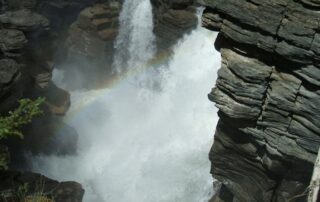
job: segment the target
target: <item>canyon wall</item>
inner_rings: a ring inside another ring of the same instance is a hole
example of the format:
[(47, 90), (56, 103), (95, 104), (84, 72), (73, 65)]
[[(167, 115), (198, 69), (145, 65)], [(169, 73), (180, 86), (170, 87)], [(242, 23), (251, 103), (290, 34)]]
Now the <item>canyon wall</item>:
[[(10, 148), (15, 148), (31, 150), (32, 153), (74, 153), (77, 137), (75, 130), (63, 124), (61, 117), (66, 113), (70, 105), (70, 96), (68, 92), (57, 87), (52, 81), (52, 73), (55, 66), (65, 60), (64, 42), (66, 37), (68, 28), (78, 15), (83, 8), (93, 3), (89, 1), (61, 1), (61, 2), (26, 0), (21, 1), (9, 0), (1, 1), (0, 22), (0, 70), (1, 74), (0, 79), (0, 114), (5, 115), (8, 111), (17, 107), (17, 100), (24, 98), (29, 98), (33, 99), (40, 96), (46, 98), (43, 108), (45, 115), (40, 118), (35, 119), (33, 123), (24, 129), (25, 137), (23, 143), (20, 141), (9, 142)], [(61, 137), (55, 137), (54, 129), (63, 127)], [(63, 137), (65, 143), (62, 147), (56, 140)]]
[[(28, 169), (29, 164), (24, 156), (26, 152), (33, 154), (41, 153), (63, 155), (76, 153), (77, 131), (63, 123), (62, 117), (67, 111), (70, 105), (70, 96), (68, 92), (57, 87), (52, 81), (52, 72), (55, 65), (63, 60), (63, 48), (59, 45), (63, 44), (67, 29), (76, 18), (81, 10), (93, 2), (87, 1), (67, 1), (23, 0), (19, 1), (13, 0), (2, 0), (0, 5), (0, 114), (3, 116), (17, 107), (19, 99), (26, 98), (34, 99), (40, 96), (47, 98), (42, 107), (44, 115), (36, 119), (23, 129), (24, 139), (12, 138), (0, 142), (0, 158), (6, 158), (9, 163), (9, 169)], [(49, 197), (59, 201), (71, 200), (81, 202), (84, 191), (80, 185), (74, 182), (68, 182), (60, 183), (36, 174), (2, 170), (5, 169), (0, 166), (0, 200), (11, 201), (17, 201), (17, 194), (20, 188), (27, 184), (29, 184), (25, 194), (31, 195), (42, 190), (35, 190), (39, 188), (52, 193)]]
[(206, 6), (202, 19), (204, 28), (220, 32), (215, 43), (215, 48), (221, 52), (222, 62), (216, 85), (209, 95), (209, 99), (214, 102), (219, 109), (220, 120), (217, 127), (213, 145), (209, 156), (212, 163), (211, 174), (223, 184), (219, 192), (212, 201), (305, 201), (310, 178), (320, 142), (320, 69), (319, 65), (320, 55), (320, 1), (306, 0), (206, 0), (202, 3)]

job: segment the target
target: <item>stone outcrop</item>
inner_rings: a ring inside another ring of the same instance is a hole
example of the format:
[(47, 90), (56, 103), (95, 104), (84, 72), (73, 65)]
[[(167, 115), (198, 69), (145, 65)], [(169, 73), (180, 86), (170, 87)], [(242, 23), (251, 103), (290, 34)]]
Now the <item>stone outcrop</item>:
[(105, 81), (112, 71), (111, 67), (114, 53), (114, 43), (118, 33), (119, 23), (119, 17), (121, 9), (121, 3), (114, 1), (110, 2), (98, 3), (83, 9), (78, 16), (76, 21), (72, 23), (68, 31), (68, 36), (65, 42), (68, 56), (64, 62), (65, 77), (72, 78), (72, 82), (68, 82), (68, 86), (72, 88), (97, 88), (104, 81)]
[(195, 2), (192, 0), (151, 0), (153, 5), (154, 21), (155, 26), (154, 31), (157, 38), (157, 46), (159, 50), (164, 50), (169, 48), (176, 43), (178, 39), (179, 39), (185, 34), (189, 32), (195, 28), (197, 24), (197, 10), (195, 6)]
[(209, 97), (219, 109), (220, 120), (217, 127), (214, 144), (209, 154), (212, 164), (212, 175), (222, 183), (220, 191), (213, 201), (305, 201), (306, 193), (312, 172), (313, 165), (320, 143), (320, 127), (319, 120), (320, 80), (319, 54), (320, 26), (319, 1), (267, 0), (207, 0), (203, 2), (206, 7), (203, 16), (203, 27), (220, 32), (214, 45), (222, 54), (222, 64), (218, 74), (218, 80)]
[[(6, 159), (9, 163), (9, 169), (13, 168), (26, 169), (29, 163), (25, 161), (24, 154), (26, 151), (33, 154), (37, 154), (41, 153), (62, 155), (69, 154), (74, 154), (76, 150), (75, 146), (77, 142), (77, 134), (75, 130), (62, 122), (62, 116), (68, 111), (70, 104), (70, 94), (66, 91), (57, 87), (52, 81), (52, 72), (56, 62), (58, 62), (56, 55), (58, 42), (63, 40), (64, 26), (68, 27), (68, 19), (62, 19), (66, 21), (63, 25), (51, 19), (64, 17), (67, 15), (60, 15), (55, 13), (57, 10), (52, 9), (50, 14), (46, 9), (54, 3), (40, 0), (23, 0), (19, 1), (11, 0), (2, 0), (0, 8), (0, 108), (0, 114), (3, 116), (11, 110), (17, 107), (17, 100), (24, 98), (30, 98), (45, 97), (46, 101), (42, 107), (44, 115), (34, 120), (33, 123), (23, 128), (24, 139), (11, 138), (7, 140), (1, 140), (0, 149), (0, 159)], [(83, 7), (94, 2), (88, 1), (86, 2), (78, 1), (78, 4), (73, 4), (72, 1), (64, 1), (59, 3), (55, 1), (55, 6), (59, 7), (59, 12), (66, 11), (75, 5), (80, 7), (67, 14), (70, 15), (77, 15)], [(7, 177), (16, 179), (18, 183), (22, 183), (19, 178), (27, 175), (24, 174), (1, 171), (8, 168), (4, 165), (0, 165), (1, 176), (0, 185), (2, 194), (3, 188), (15, 188), (6, 183)], [(61, 194), (65, 194), (66, 199), (70, 198), (72, 201), (81, 201), (83, 191), (78, 195), (70, 196), (77, 193), (72, 192), (74, 185), (61, 184), (62, 188), (67, 190), (60, 190)], [(50, 181), (50, 185), (60, 187), (58, 182)], [(58, 197), (56, 201), (63, 201)], [(72, 196), (78, 199), (73, 200)], [(37, 175), (33, 178), (39, 178)]]
[(73, 202), (81, 202), (84, 194), (84, 191), (81, 185), (75, 182), (59, 182), (38, 174), (25, 172), (25, 173), (18, 172), (14, 171), (0, 171), (0, 201), (14, 202), (19, 201), (33, 201), (64, 202), (68, 201)]
[[(61, 67), (65, 72), (66, 82), (69, 88), (99, 88), (103, 82), (111, 76), (112, 77), (114, 73), (112, 69), (113, 57), (115, 52), (114, 45), (119, 27), (119, 19), (122, 1), (100, 1), (84, 8), (79, 14), (77, 18), (72, 24), (68, 30), (68, 36), (64, 46), (66, 50), (66, 57)], [(198, 22), (196, 15), (197, 11), (194, 0), (177, 0), (173, 1), (161, 0), (152, 0), (154, 24), (154, 32), (156, 36), (157, 48), (160, 51), (168, 51), (182, 36), (195, 28)]]
[[(53, 68), (53, 55), (49, 53), (55, 52), (50, 44), (51, 35), (50, 31), (50, 23), (48, 19), (42, 15), (38, 13), (33, 9), (21, 8), (11, 8), (0, 14), (0, 50), (1, 48), (0, 65), (1, 76), (0, 98), (1, 102), (0, 113), (5, 113), (15, 107), (18, 99), (25, 98), (35, 98), (41, 96), (46, 98), (44, 109), (48, 117), (55, 115), (64, 115), (68, 110), (70, 103), (70, 97), (69, 93), (55, 86), (51, 81)], [(10, 8), (14, 5), (10, 4)]]
[[(63, 94), (63, 90), (53, 87), (49, 88), (49, 84), (51, 81), (53, 66), (52, 62), (53, 58), (51, 48), (53, 47), (46, 41), (50, 41), (50, 21), (45, 17), (34, 10), (25, 7), (35, 7), (30, 2), (22, 5), (19, 4), (15, 5), (13, 1), (8, 1), (8, 10), (6, 10), (0, 14), (0, 32), (1, 66), (0, 66), (3, 79), (2, 89), (0, 93), (1, 97), (1, 103), (9, 103), (6, 105), (1, 104), (1, 113), (5, 112), (14, 107), (17, 100), (23, 97), (43, 96), (47, 98), (47, 102), (52, 104), (50, 97), (46, 94), (54, 94), (50, 91), (59, 91)], [(12, 98), (5, 93), (8, 92), (17, 95)], [(62, 112), (56, 113), (52, 109), (52, 114), (61, 114), (65, 113), (67, 109)], [(69, 96), (64, 96), (68, 104)], [(19, 90), (13, 88), (20, 85)]]
[(69, 32), (68, 44), (69, 44), (69, 54), (79, 55), (80, 57), (97, 58), (107, 55), (109, 51), (105, 49), (108, 48), (113, 47), (112, 42), (109, 46), (110, 41), (113, 42), (117, 35), (119, 23), (118, 20), (121, 5), (117, 2), (111, 2), (113, 3), (96, 4), (90, 7), (85, 8), (79, 15), (77, 20), (71, 25)]

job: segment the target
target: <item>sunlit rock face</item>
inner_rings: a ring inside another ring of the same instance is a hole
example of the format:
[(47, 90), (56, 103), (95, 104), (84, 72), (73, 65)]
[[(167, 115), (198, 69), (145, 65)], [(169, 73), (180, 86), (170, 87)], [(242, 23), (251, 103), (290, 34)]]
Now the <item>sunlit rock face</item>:
[[(206, 9), (203, 15), (203, 25), (209, 29), (220, 32), (215, 44), (216, 49), (220, 50), (222, 57), (222, 64), (218, 74), (217, 84), (209, 95), (209, 99), (213, 101), (219, 109), (220, 119), (215, 136), (215, 142), (210, 153), (210, 159), (212, 163), (212, 175), (223, 184), (220, 192), (213, 201), (287, 201), (304, 192), (309, 183), (313, 165), (320, 142), (320, 126), (319, 121), (320, 111), (318, 107), (320, 98), (319, 67), (319, 22), (318, 3), (314, 1), (297, 1), (285, 0), (277, 1), (215, 0), (205, 0)], [(305, 201), (305, 195), (293, 200), (298, 201)]]

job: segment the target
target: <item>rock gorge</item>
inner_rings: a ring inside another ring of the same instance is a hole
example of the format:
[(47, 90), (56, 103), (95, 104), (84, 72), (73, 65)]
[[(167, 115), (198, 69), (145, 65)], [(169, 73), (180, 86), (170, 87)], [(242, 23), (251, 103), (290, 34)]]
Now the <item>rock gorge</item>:
[[(64, 155), (76, 153), (77, 140), (78, 136), (76, 130), (63, 122), (63, 117), (70, 107), (70, 93), (56, 86), (52, 80), (53, 68), (60, 68), (67, 72), (66, 76), (68, 81), (68, 75), (74, 78), (76, 71), (85, 82), (71, 87), (72, 88), (99, 88), (99, 84), (110, 76), (114, 44), (118, 31), (118, 22), (122, 1), (96, 0), (69, 0), (65, 1), (27, 0), (2, 0), (0, 4), (0, 66), (1, 78), (0, 98), (1, 102), (0, 113), (4, 116), (8, 111), (17, 107), (17, 100), (24, 98), (29, 98), (33, 99), (40, 96), (47, 98), (42, 108), (46, 115), (36, 119), (29, 125), (23, 129), (24, 140), (10, 139), (6, 141), (2, 141), (0, 146), (1, 156), (10, 159), (10, 169), (29, 170), (29, 164), (23, 155), (27, 152), (33, 155), (44, 154)], [(162, 50), (168, 49), (184, 34), (191, 31), (197, 25), (196, 8), (191, 1), (153, 1), (156, 25), (155, 30), (159, 47), (163, 44)], [(0, 191), (5, 200), (16, 200), (13, 195), (15, 191), (26, 184), (32, 186), (28, 194), (32, 194), (33, 190), (40, 181), (44, 182), (44, 191), (53, 192), (50, 196), (56, 201), (81, 201), (84, 191), (80, 185), (74, 182), (64, 182), (60, 183), (40, 175), (27, 172), (0, 171), (1, 175)]]
[[(202, 19), (203, 27), (220, 32), (213, 47), (221, 52), (222, 62), (218, 80), (208, 98), (218, 106), (220, 119), (216, 131), (214, 144), (209, 155), (212, 165), (211, 173), (222, 185), (212, 201), (305, 201), (305, 196), (301, 196), (308, 187), (320, 140), (319, 109), (319, 98), (320, 74), (318, 62), (320, 53), (319, 16), (320, 3), (314, 0), (204, 0), (195, 2), (191, 0), (151, 0), (153, 7), (156, 40), (159, 51), (166, 51), (179, 39), (197, 26), (196, 7), (200, 4), (205, 7)], [(0, 113), (3, 114), (16, 107), (18, 99), (25, 97), (34, 98), (40, 96), (47, 98), (44, 106), (45, 116), (38, 119), (25, 129), (26, 136), (23, 141), (2, 142), (1, 151), (9, 150), (12, 155), (13, 168), (26, 167), (25, 162), (21, 163), (21, 152), (30, 151), (34, 154), (42, 153), (53, 154), (71, 154), (76, 152), (77, 131), (63, 122), (62, 117), (67, 111), (70, 105), (70, 96), (68, 92), (57, 87), (51, 80), (53, 68), (59, 68), (68, 72), (69, 78), (75, 76), (75, 72), (86, 81), (71, 87), (99, 88), (100, 83), (110, 76), (114, 44), (119, 28), (118, 18), (120, 13), (122, 1), (95, 0), (61, 0), (57, 1), (37, 0), (3, 0), (0, 4), (0, 83)], [(0, 171), (0, 191), (14, 189), (26, 182), (31, 183), (43, 178), (48, 182), (47, 190), (57, 187), (57, 193), (52, 194), (56, 201), (64, 201), (68, 198), (73, 201), (81, 201), (84, 191), (80, 185), (74, 182), (59, 183), (36, 174), (7, 171)], [(63, 126), (62, 134), (53, 134), (54, 128)], [(56, 135), (63, 137), (64, 143), (56, 142)]]
[(209, 154), (212, 164), (211, 174), (222, 183), (222, 188), (212, 201), (305, 201), (315, 159), (317, 154), (320, 141), (319, 108), (319, 49), (319, 16), (320, 1), (305, 1), (283, 0), (279, 1), (223, 0), (207, 0), (203, 3), (206, 7), (203, 16), (203, 24), (206, 28), (220, 32), (214, 45), (222, 54), (222, 64), (218, 74), (217, 84), (209, 95), (209, 99), (214, 102), (219, 109), (220, 120), (217, 127), (214, 144)]

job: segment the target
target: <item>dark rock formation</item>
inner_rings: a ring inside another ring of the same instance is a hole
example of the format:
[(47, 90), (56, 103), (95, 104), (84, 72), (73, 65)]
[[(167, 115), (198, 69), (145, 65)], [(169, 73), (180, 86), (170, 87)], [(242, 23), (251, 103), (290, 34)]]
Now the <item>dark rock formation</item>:
[(215, 142), (210, 153), (213, 176), (223, 184), (220, 192), (214, 201), (305, 201), (305, 189), (308, 187), (313, 165), (320, 143), (319, 105), (320, 95), (319, 38), (319, 1), (267, 0), (205, 0), (206, 9), (203, 15), (203, 25), (209, 29), (219, 31), (215, 45), (222, 55), (222, 64), (216, 86), (209, 95), (209, 99), (215, 102), (219, 110), (220, 120), (218, 124), (215, 136)]
[(118, 2), (107, 2), (105, 3), (100, 3), (87, 7), (81, 11), (76, 20), (70, 27), (68, 32), (68, 36), (66, 41), (67, 53), (68, 56), (64, 62), (66, 80), (71, 80), (67, 78), (71, 78), (72, 82), (68, 82), (70, 88), (96, 88), (110, 76), (112, 63), (114, 52), (114, 43), (118, 33), (119, 23), (119, 17), (121, 9), (121, 4)]
[[(24, 154), (26, 151), (35, 154), (41, 153), (62, 155), (75, 153), (76, 149), (77, 137), (76, 131), (63, 123), (60, 116), (66, 113), (70, 105), (70, 94), (66, 91), (57, 87), (51, 80), (54, 66), (57, 61), (56, 52), (56, 42), (63, 38), (63, 26), (56, 21), (51, 23), (54, 14), (58, 18), (64, 16), (58, 14), (46, 13), (47, 6), (52, 5), (52, 3), (40, 0), (24, 0), (20, 1), (12, 0), (1, 1), (0, 24), (0, 114), (4, 115), (17, 106), (17, 101), (22, 98), (36, 98), (40, 96), (47, 98), (43, 106), (44, 115), (23, 129), (24, 139), (18, 139), (12, 138), (8, 140), (1, 140), (0, 151), (0, 159), (6, 159), (10, 162), (9, 166), (21, 169), (25, 169), (30, 164), (25, 161)], [(60, 7), (63, 12), (74, 5), (71, 1), (61, 1)], [(85, 6), (93, 2), (89, 1), (85, 3), (83, 1), (78, 12)], [(0, 186), (9, 186), (5, 182), (1, 175)], [(6, 169), (6, 166), (0, 164), (0, 170)], [(21, 176), (17, 172), (11, 177)], [(63, 19), (67, 21), (63, 25), (67, 25), (69, 20)], [(67, 15), (74, 15), (75, 11)], [(81, 201), (82, 195), (77, 201)], [(58, 2), (54, 5), (59, 7)]]
[(0, 62), (0, 97), (2, 98), (6, 98), (2, 103), (1, 101), (0, 111), (2, 111), (6, 110), (11, 107), (11, 104), (16, 101), (16, 98), (21, 96), (22, 92), (21, 93), (21, 88), (19, 84), (21, 79), (20, 65), (14, 60), (12, 59), (1, 59)]
[[(66, 51), (67, 56), (63, 62), (64, 63), (60, 68), (65, 70), (65, 80), (69, 88), (99, 88), (103, 82), (111, 76), (113, 72), (111, 68), (115, 51), (114, 46), (119, 26), (119, 17), (121, 10), (122, 1), (100, 1), (84, 8), (69, 28), (67, 39), (63, 46)], [(158, 51), (167, 51), (185, 34), (189, 32), (196, 27), (197, 23), (196, 8), (193, 0), (177, 0), (173, 1), (159, 0), (152, 0), (155, 27), (154, 32), (156, 36)]]
[(73, 202), (81, 202), (84, 194), (84, 191), (81, 185), (75, 182), (58, 182), (41, 175), (33, 173), (24, 173), (12, 171), (0, 171), (0, 201), (14, 202), (19, 201), (47, 201), (64, 202), (68, 201)]
[[(46, 98), (46, 102), (44, 107), (46, 120), (50, 117), (54, 118), (54, 115), (64, 115), (68, 110), (70, 103), (70, 97), (69, 93), (57, 87), (51, 81), (54, 62), (53, 53), (55, 51), (50, 43), (53, 43), (50, 30), (50, 23), (48, 19), (34, 10), (33, 4), (15, 4), (9, 0), (7, 9), (0, 14), (0, 47), (1, 51), (0, 58), (0, 100), (1, 102), (0, 113), (3, 114), (16, 107), (17, 101), (22, 98), (35, 98), (41, 96)], [(36, 129), (32, 135), (38, 136)], [(22, 5), (29, 5), (30, 9)], [(54, 124), (54, 119), (51, 124)]]

